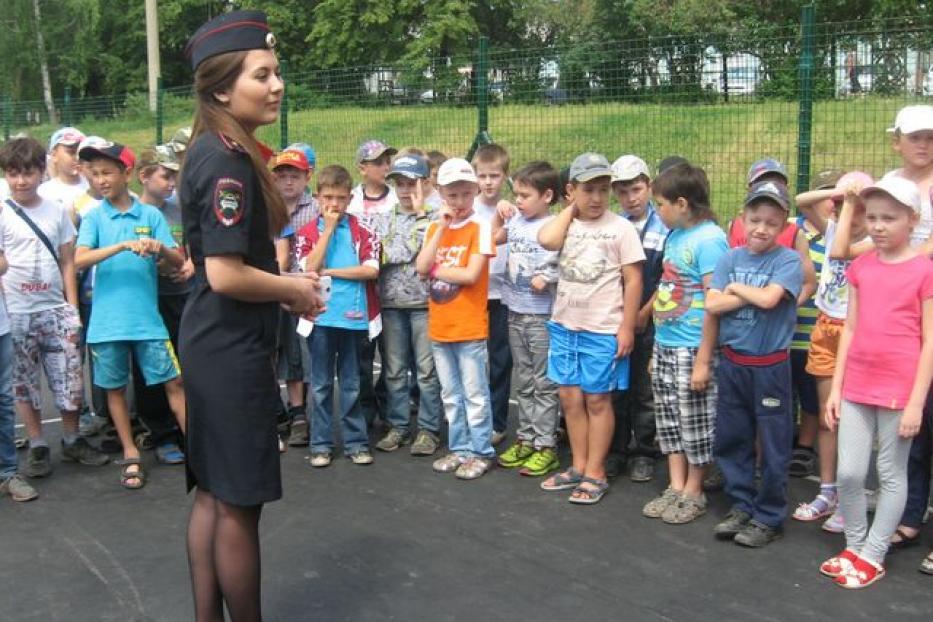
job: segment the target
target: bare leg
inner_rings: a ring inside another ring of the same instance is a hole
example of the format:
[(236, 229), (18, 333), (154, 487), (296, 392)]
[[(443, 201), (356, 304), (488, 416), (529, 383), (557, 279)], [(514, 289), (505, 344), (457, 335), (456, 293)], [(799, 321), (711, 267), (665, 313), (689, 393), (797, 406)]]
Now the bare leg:
[(194, 602), (196, 622), (224, 622), (221, 593), (214, 566), (214, 534), (216, 522), (216, 501), (210, 493), (198, 489), (195, 493), (195, 498), (189, 519), (187, 534), (187, 550)]
[(303, 406), (305, 403), (305, 386), (303, 381), (299, 380), (295, 380), (286, 382), (289, 406), (293, 407), (298, 406)]
[[(124, 458), (139, 458), (140, 454), (133, 436), (125, 394), (125, 386), (117, 389), (107, 389), (107, 396), (108, 408), (122, 446)], [(139, 470), (139, 465), (130, 465), (126, 473), (132, 473)]]
[(24, 423), (27, 435), (29, 439), (36, 440), (42, 438), (42, 427), (40, 414), (37, 410), (33, 408), (31, 403), (26, 401), (15, 400), (15, 409), (20, 418)]
[(819, 449), (820, 479), (822, 484), (836, 483), (837, 437), (837, 433), (828, 429), (824, 423), (825, 405), (828, 400), (832, 382), (832, 378), (817, 378), (817, 385), (818, 396), (821, 406), (821, 411), (819, 419), (818, 445)]
[(167, 400), (182, 434), (186, 433), (186, 406), (183, 383), (180, 376), (163, 384), (164, 385)]
[(698, 497), (703, 494), (702, 484), (706, 471), (706, 466), (696, 466), (691, 464), (687, 466), (687, 475), (683, 491), (687, 495)]
[(682, 492), (685, 488), (687, 484), (688, 465), (686, 457), (684, 453), (673, 453), (668, 455), (668, 462), (670, 477), (670, 485), (672, 489), (678, 492)]
[(559, 390), (560, 399), (565, 418), (567, 433), (572, 455), (572, 465), (579, 473), (585, 473), (588, 461), (588, 420), (584, 395), (578, 386), (562, 386)]
[(613, 435), (615, 422), (610, 393), (602, 394), (584, 394), (588, 421), (587, 438), (587, 454), (585, 475), (592, 478), (602, 480), (606, 479), (605, 465)]
[(231, 622), (261, 622), (261, 569), (260, 546), (258, 528), (262, 506), (236, 506), (216, 500), (216, 517), (213, 552), (216, 575)]

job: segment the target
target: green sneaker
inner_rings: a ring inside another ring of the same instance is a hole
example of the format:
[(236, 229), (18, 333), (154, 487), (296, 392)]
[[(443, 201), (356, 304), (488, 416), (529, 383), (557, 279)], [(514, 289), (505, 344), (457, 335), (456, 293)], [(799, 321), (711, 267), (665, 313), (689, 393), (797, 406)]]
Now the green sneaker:
[(523, 466), (528, 459), (535, 451), (532, 445), (518, 441), (507, 449), (506, 451), (499, 455), (498, 460), (499, 465), (506, 468), (513, 468)]
[(519, 473), (524, 476), (543, 476), (551, 471), (560, 468), (560, 463), (557, 454), (553, 448), (543, 448), (534, 452), (525, 462)]

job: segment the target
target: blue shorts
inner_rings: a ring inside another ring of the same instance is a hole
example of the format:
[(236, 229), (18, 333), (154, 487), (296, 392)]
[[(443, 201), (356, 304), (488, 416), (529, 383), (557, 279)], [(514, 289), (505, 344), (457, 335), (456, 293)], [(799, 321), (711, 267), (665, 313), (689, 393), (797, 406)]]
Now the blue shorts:
[(808, 350), (791, 350), (790, 354), (792, 374), (792, 385), (801, 411), (813, 415), (820, 415), (820, 406), (816, 384), (816, 378), (805, 370), (808, 358)]
[(579, 386), (584, 393), (593, 394), (607, 393), (616, 390), (626, 390), (629, 386), (629, 356), (616, 360), (617, 340), (615, 335), (570, 330), (552, 320), (547, 323), (550, 337), (547, 374), (549, 379), (561, 386)]
[(94, 384), (105, 389), (117, 389), (125, 386), (129, 382), (130, 366), (129, 355), (134, 357), (147, 385), (151, 386), (169, 381), (180, 375), (180, 366), (170, 340), (144, 340), (142, 341), (124, 341), (95, 343), (89, 345), (93, 362)]

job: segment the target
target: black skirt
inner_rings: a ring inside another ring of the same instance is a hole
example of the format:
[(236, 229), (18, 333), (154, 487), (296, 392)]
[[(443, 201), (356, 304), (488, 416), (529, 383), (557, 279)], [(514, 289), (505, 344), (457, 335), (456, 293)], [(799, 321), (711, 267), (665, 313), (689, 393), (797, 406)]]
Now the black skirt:
[(249, 303), (235, 300), (212, 292), (201, 274), (186, 305), (181, 321), (179, 340), (179, 353), (187, 405), (186, 453), (187, 483), (189, 492), (195, 486), (232, 505), (251, 506), (279, 499), (282, 495), (277, 429), (277, 418), (280, 401), (274, 363), (278, 304), (270, 303)]

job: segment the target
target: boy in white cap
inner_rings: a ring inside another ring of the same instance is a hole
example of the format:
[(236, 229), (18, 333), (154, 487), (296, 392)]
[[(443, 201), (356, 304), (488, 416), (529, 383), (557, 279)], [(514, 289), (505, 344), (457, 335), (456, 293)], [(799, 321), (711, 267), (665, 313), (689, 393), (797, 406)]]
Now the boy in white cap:
[(86, 138), (84, 134), (74, 127), (63, 127), (56, 131), (52, 136), (49, 143), (48, 154), (50, 166), (50, 178), (39, 186), (39, 195), (45, 199), (57, 202), (60, 206), (67, 207), (71, 205), (77, 197), (86, 191), (88, 187), (87, 182), (80, 173), (77, 153), (79, 143)]
[(449, 454), (433, 463), (436, 472), (454, 472), (459, 479), (471, 480), (482, 476), (493, 466), (496, 455), (491, 444), (492, 417), (486, 340), (489, 332), (487, 301), (489, 277), (487, 262), (496, 252), (490, 226), (473, 220), (474, 201), (480, 189), (472, 164), (461, 158), (452, 158), (442, 164), (438, 173), (438, 184), (444, 203), (435, 222), (429, 225), (422, 248), (416, 260), (416, 271), (430, 280), (428, 326), (448, 427)]

